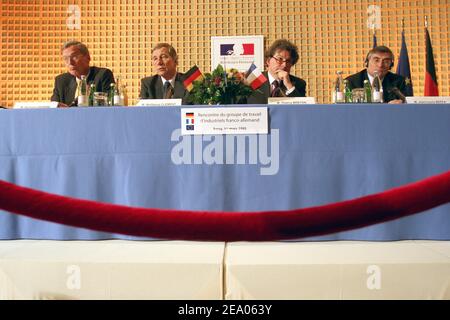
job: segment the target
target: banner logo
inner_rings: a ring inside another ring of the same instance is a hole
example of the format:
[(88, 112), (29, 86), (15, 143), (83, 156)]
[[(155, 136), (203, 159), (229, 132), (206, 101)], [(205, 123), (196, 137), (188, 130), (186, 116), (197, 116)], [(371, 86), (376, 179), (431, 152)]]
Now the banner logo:
[[(233, 135), (181, 135), (181, 129), (179, 128), (173, 131), (171, 135), (171, 141), (176, 143), (171, 150), (171, 160), (174, 165), (226, 165), (230, 164), (247, 165), (260, 165), (260, 175), (276, 175), (279, 170), (279, 129), (271, 129), (270, 135), (265, 134)], [(185, 124), (190, 126), (195, 124)]]
[(221, 44), (220, 47), (220, 54), (221, 56), (232, 55), (254, 55), (254, 44), (252, 43), (237, 43), (235, 44)]

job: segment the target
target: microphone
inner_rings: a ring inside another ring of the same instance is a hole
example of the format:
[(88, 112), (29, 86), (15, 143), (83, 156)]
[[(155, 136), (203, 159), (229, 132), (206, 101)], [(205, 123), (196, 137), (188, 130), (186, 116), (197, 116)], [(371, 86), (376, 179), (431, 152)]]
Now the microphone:
[(391, 93), (394, 94), (396, 98), (402, 100), (404, 103), (406, 100), (406, 98), (402, 93), (397, 87), (393, 87), (388, 90), (390, 94)]
[(77, 107), (78, 105), (78, 97), (76, 97), (71, 104), (68, 105), (68, 107)]

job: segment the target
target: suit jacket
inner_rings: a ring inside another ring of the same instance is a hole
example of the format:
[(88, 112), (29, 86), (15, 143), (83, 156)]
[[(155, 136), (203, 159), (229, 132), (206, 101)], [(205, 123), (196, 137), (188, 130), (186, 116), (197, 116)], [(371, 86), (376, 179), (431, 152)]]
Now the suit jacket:
[[(141, 84), (140, 99), (163, 99), (163, 83), (161, 78), (158, 74), (153, 76), (147, 77), (141, 79)], [(182, 104), (188, 104), (187, 100), (189, 93), (185, 88), (183, 84), (183, 73), (177, 73), (175, 78), (174, 87), (174, 93), (172, 98), (177, 99), (182, 99)]]
[[(384, 102), (388, 102), (392, 100), (399, 99), (399, 98), (391, 89), (395, 87), (398, 88), (403, 95), (407, 95), (407, 88), (405, 80), (403, 76), (395, 74), (389, 71), (384, 78), (382, 82), (383, 92), (383, 98)], [(369, 80), (367, 72), (367, 68), (361, 71), (346, 78), (348, 82), (350, 89), (359, 88), (363, 88), (364, 84), (364, 80)]]
[[(67, 72), (63, 74), (58, 75), (55, 79), (55, 83), (52, 98), (51, 96), (51, 101), (55, 101), (64, 103), (68, 105), (77, 105), (77, 101), (75, 101), (75, 97), (77, 86), (76, 77)], [(110, 84), (115, 82), (113, 74), (109, 69), (92, 66), (90, 69), (89, 74), (87, 78), (87, 84), (89, 85), (95, 83), (96, 87), (96, 91), (103, 92), (108, 92), (110, 88)]]
[[(270, 96), (270, 88), (271, 84), (267, 80), (263, 85), (253, 92), (247, 99), (247, 104), (267, 104)], [(303, 79), (296, 77), (292, 75), (289, 75), (291, 82), (295, 86), (295, 90), (286, 97), (306, 97), (306, 83)], [(269, 78), (267, 72), (262, 72), (268, 80)], [(281, 88), (285, 93), (286, 87), (282, 86)]]

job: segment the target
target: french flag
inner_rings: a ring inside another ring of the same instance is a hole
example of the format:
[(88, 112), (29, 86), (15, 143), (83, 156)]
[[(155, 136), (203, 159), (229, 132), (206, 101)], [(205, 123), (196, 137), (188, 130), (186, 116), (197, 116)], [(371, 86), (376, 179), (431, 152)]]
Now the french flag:
[(245, 79), (246, 79), (248, 85), (254, 90), (258, 89), (261, 85), (268, 81), (266, 77), (262, 74), (258, 67), (257, 67), (253, 62), (245, 75)]
[(221, 56), (228, 55), (254, 55), (254, 44), (252, 43), (244, 43), (242, 44), (221, 44), (220, 47), (220, 54)]

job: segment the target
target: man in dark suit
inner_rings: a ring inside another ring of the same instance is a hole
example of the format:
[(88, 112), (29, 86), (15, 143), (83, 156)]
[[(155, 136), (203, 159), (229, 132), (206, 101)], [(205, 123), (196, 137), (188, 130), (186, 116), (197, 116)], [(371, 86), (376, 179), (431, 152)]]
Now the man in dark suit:
[(85, 76), (87, 81), (88, 86), (93, 82), (96, 86), (96, 91), (101, 92), (108, 92), (110, 88), (110, 84), (114, 82), (113, 74), (109, 69), (96, 67), (94, 66), (90, 67), (90, 55), (86, 45), (78, 41), (68, 41), (63, 46), (61, 50), (63, 59), (68, 69), (68, 72), (58, 75), (55, 79), (55, 84), (51, 101), (55, 101), (59, 102), (58, 107), (62, 107), (77, 106), (78, 90), (79, 83), (81, 80), (81, 76)]
[(280, 39), (275, 41), (265, 53), (265, 63), (268, 71), (263, 73), (269, 81), (264, 83), (259, 89), (255, 90), (251, 96), (247, 100), (247, 104), (267, 104), (269, 97), (304, 97), (306, 94), (306, 83), (304, 80), (290, 74), (291, 67), (296, 64), (299, 58), (298, 49), (296, 45), (285, 39)]
[(383, 94), (383, 101), (390, 103), (403, 103), (406, 97), (404, 97), (407, 93), (407, 88), (404, 76), (395, 74), (390, 71), (394, 64), (394, 56), (391, 50), (385, 46), (377, 46), (369, 51), (365, 60), (365, 69), (346, 78), (350, 89), (357, 88), (363, 88), (364, 80), (368, 80), (372, 85), (375, 72), (377, 72), (382, 82)]
[(169, 43), (158, 43), (152, 50), (152, 65), (156, 75), (155, 75), (141, 79), (140, 99), (182, 99), (182, 104), (187, 104), (188, 91), (185, 88), (183, 84), (183, 74), (178, 72), (177, 73), (178, 58), (175, 50)]

